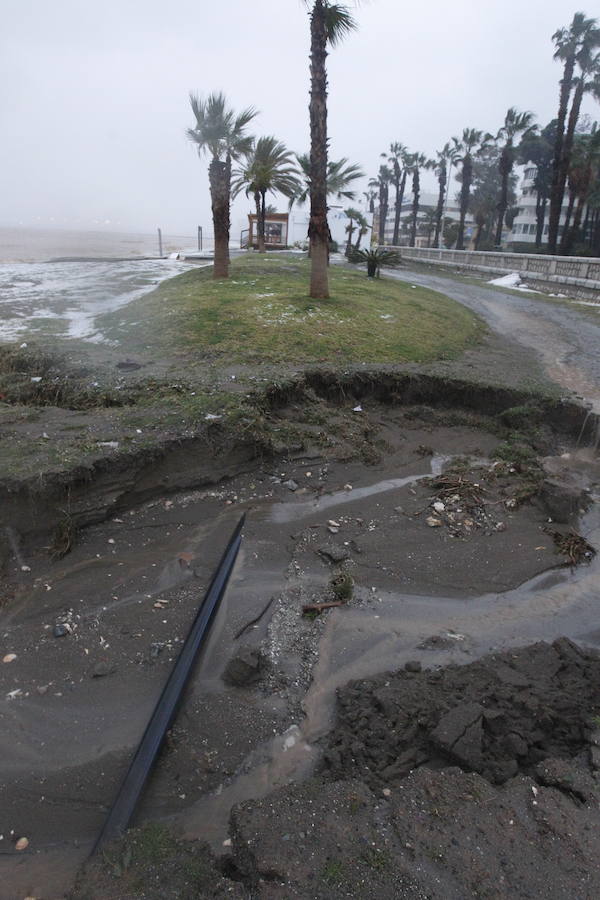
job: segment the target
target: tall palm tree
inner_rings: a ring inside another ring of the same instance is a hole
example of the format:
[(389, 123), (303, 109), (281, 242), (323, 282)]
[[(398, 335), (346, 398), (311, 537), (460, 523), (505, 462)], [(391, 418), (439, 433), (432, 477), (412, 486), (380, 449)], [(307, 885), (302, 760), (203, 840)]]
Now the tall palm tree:
[(572, 225), (568, 228), (569, 214), (564, 226), (564, 240), (561, 244), (561, 250), (569, 254), (580, 235), (584, 207), (588, 201), (593, 186), (598, 180), (600, 173), (600, 130), (595, 130), (590, 134), (582, 135), (577, 139), (571, 161), (568, 179), (571, 196), (569, 206), (571, 212), (576, 199), (577, 204)]
[(597, 45), (600, 39), (600, 33), (595, 19), (586, 18), (584, 13), (576, 12), (569, 27), (557, 30), (552, 37), (555, 47), (554, 59), (563, 62), (563, 76), (560, 83), (559, 104), (554, 152), (552, 183), (550, 193), (550, 206), (548, 252), (552, 255), (556, 253), (558, 238), (558, 231), (569, 162), (564, 153), (565, 132), (569, 103), (574, 84), (575, 67), (578, 55), (584, 46)]
[[(364, 173), (358, 165), (349, 162), (347, 158), (342, 158), (336, 161), (328, 161), (327, 165), (326, 188), (327, 197), (333, 197), (338, 200), (344, 199), (352, 201), (356, 200), (356, 191), (350, 187), (354, 181), (364, 177)], [(311, 169), (310, 158), (308, 154), (297, 154), (296, 159), (301, 181), (297, 191), (291, 199), (292, 203), (304, 204), (310, 196), (311, 190)]]
[(210, 93), (205, 100), (191, 92), (190, 101), (196, 124), (187, 131), (188, 136), (196, 145), (200, 156), (206, 153), (210, 155), (209, 177), (215, 244), (213, 278), (228, 278), (231, 186), (231, 169), (233, 160), (238, 160), (250, 151), (253, 138), (247, 134), (247, 127), (258, 112), (251, 106), (237, 115), (228, 107), (224, 93)]
[(309, 106), (311, 139), (310, 162), (310, 193), (311, 205), (309, 227), (311, 263), (310, 296), (315, 299), (329, 298), (328, 271), (329, 231), (327, 220), (327, 162), (328, 144), (327, 121), (327, 79), (326, 62), (329, 46), (334, 47), (357, 26), (347, 6), (324, 0), (311, 0), (310, 23), (311, 45), (310, 60), (311, 89)]
[(417, 152), (410, 155), (407, 161), (408, 168), (412, 175), (412, 187), (413, 197), (410, 238), (409, 242), (409, 246), (413, 247), (416, 245), (417, 223), (419, 209), (420, 191), (420, 170), (430, 168), (435, 164), (422, 153)]
[(280, 193), (289, 198), (293, 196), (300, 189), (299, 172), (295, 164), (295, 155), (273, 136), (266, 136), (259, 139), (246, 156), (244, 165), (233, 172), (232, 195), (234, 199), (241, 191), (245, 191), (246, 196), (253, 196), (255, 202), (257, 218), (257, 240), (259, 252), (265, 252), (265, 235), (266, 197), (267, 193)]
[(503, 125), (496, 137), (496, 141), (503, 141), (499, 162), (499, 171), (501, 179), (500, 193), (497, 205), (498, 218), (496, 228), (495, 245), (500, 247), (505, 216), (508, 206), (509, 179), (513, 169), (516, 157), (515, 138), (522, 134), (524, 138), (536, 131), (533, 114), (529, 112), (519, 112), (512, 106), (507, 111)]
[(461, 162), (460, 217), (456, 245), (456, 249), (464, 250), (464, 242), (465, 220), (469, 207), (471, 186), (473, 174), (473, 157), (488, 146), (492, 136), (479, 130), (470, 128), (465, 128), (460, 139), (454, 136), (453, 141), (457, 162)]
[(376, 181), (374, 180), (378, 187), (379, 210), (378, 229), (378, 240), (381, 245), (385, 244), (385, 230), (389, 205), (389, 185), (392, 179), (392, 173), (387, 166), (381, 164)]
[[(568, 177), (576, 134), (576, 128), (580, 112), (582, 100), (585, 93), (593, 92), (596, 96), (600, 98), (600, 53), (594, 52), (593, 47), (600, 45), (600, 30), (597, 35), (593, 33), (584, 40), (577, 56), (578, 76), (574, 79), (575, 89), (563, 144), (561, 163), (561, 176)], [(563, 252), (568, 238), (568, 229), (566, 223), (563, 231), (561, 243), (561, 252)]]
[(447, 142), (442, 149), (436, 153), (435, 168), (435, 173), (438, 179), (439, 190), (436, 210), (435, 233), (433, 242), (434, 246), (440, 246), (442, 227), (442, 222), (447, 191), (447, 187), (449, 183), (451, 170), (455, 160), (455, 151), (450, 142)]
[(399, 142), (395, 142), (390, 145), (389, 152), (380, 155), (386, 159), (391, 172), (391, 179), (394, 185), (395, 193), (395, 210), (394, 227), (392, 241), (393, 246), (397, 246), (399, 241), (399, 234), (401, 210), (405, 188), (407, 175), (406, 161), (408, 154), (407, 148)]

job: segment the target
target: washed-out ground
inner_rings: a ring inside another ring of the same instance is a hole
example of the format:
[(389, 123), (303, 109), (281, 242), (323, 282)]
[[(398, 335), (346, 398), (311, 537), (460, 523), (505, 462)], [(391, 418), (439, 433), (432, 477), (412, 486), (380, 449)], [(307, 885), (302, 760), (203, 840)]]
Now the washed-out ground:
[[(214, 423), (210, 440), (174, 441), (168, 453), (141, 461), (144, 426), (130, 433), (130, 464), (108, 446), (105, 468), (85, 470), (90, 488), (72, 500), (87, 525), (79, 534), (67, 515), (52, 534), (41, 527), (21, 539), (15, 519), (5, 529), (2, 634), (0, 882), (7, 898), (245, 897), (250, 898), (433, 897), (596, 897), (600, 889), (596, 769), (600, 760), (597, 607), (600, 469), (592, 446), (596, 434), (584, 411), (527, 392), (548, 383), (549, 373), (516, 343), (491, 334), (457, 359), (429, 364), (424, 382), (413, 368), (410, 389), (394, 367), (323, 374), (280, 385), (262, 406), (264, 445), (241, 417), (237, 445)], [(243, 511), (247, 513), (242, 553), (191, 687), (136, 816), (136, 829), (81, 871), (229, 534)], [(47, 406), (20, 427), (41, 429), (54, 408)], [(185, 487), (194, 466), (206, 473), (202, 487)], [(237, 370), (238, 394), (253, 388), (249, 372)], [(302, 608), (324, 602), (342, 604), (320, 614)]]
[[(588, 548), (574, 569), (547, 530), (550, 507), (560, 501), (539, 489), (563, 471), (577, 485), (558, 515), (570, 521), (553, 527), (566, 533), (597, 490), (599, 470), (589, 451), (574, 451), (574, 441), (541, 426), (529, 443), (508, 438), (503, 420), (421, 405), (396, 408), (368, 401), (319, 408), (338, 440), (327, 447), (308, 446), (207, 489), (159, 497), (84, 530), (69, 555), (51, 563), (45, 551), (23, 546), (7, 568), (12, 598), (3, 611), (4, 687), (2, 747), (3, 882), (15, 896), (59, 897), (69, 890), (91, 847), (226, 539), (242, 511), (247, 511), (243, 550), (209, 645), (137, 815), (137, 822), (158, 821), (189, 842), (206, 842), (223, 861), (217, 871), (207, 850), (182, 850), (163, 835), (146, 838), (172, 861), (164, 870), (179, 896), (214, 896), (342, 897), (390, 883), (381, 896), (407, 896), (412, 883), (427, 897), (430, 887), (383, 836), (382, 789), (396, 785), (415, 765), (382, 777), (379, 764), (412, 751), (418, 764), (439, 717), (462, 696), (459, 687), (432, 703), (433, 688), (423, 692), (422, 708), (430, 711), (418, 734), (398, 736), (398, 747), (377, 737), (391, 725), (356, 717), (368, 733), (350, 740), (331, 730), (337, 687), (415, 662), (436, 673), (449, 663), (466, 663), (486, 652), (567, 635), (593, 647), (600, 644), (594, 613), (598, 564)], [(154, 888), (135, 865), (152, 872), (143, 831), (138, 851), (108, 850), (81, 880), (73, 897), (169, 896), (159, 870)], [(583, 690), (587, 676), (556, 704), (592, 731), (597, 699)], [(419, 770), (408, 784), (426, 792), (422, 779), (433, 778), (449, 809), (465, 775), (424, 774)], [(360, 739), (379, 748), (376, 777), (357, 762)], [(593, 502), (580, 527), (592, 547), (599, 542), (597, 511)], [(340, 599), (344, 605), (316, 617), (302, 614), (305, 605)], [(312, 419), (317, 411), (294, 404), (279, 411), (280, 418)], [(407, 683), (421, 674), (393, 676), (396, 702), (402, 706)], [(469, 707), (488, 702), (477, 691), (488, 681), (473, 676)], [(310, 866), (305, 852), (309, 820), (319, 851)], [(327, 820), (311, 809), (317, 797), (330, 806)], [(559, 748), (567, 756), (585, 746), (583, 738)], [(370, 685), (359, 687), (376, 717), (380, 708), (369, 700)], [(457, 764), (452, 750), (433, 761)], [(68, 624), (66, 635), (55, 637), (55, 625)], [(30, 842), (25, 852), (14, 849), (23, 836)], [(350, 591), (340, 591), (340, 576), (346, 576)], [(480, 796), (497, 796), (484, 782)], [(424, 856), (435, 851), (423, 837)]]

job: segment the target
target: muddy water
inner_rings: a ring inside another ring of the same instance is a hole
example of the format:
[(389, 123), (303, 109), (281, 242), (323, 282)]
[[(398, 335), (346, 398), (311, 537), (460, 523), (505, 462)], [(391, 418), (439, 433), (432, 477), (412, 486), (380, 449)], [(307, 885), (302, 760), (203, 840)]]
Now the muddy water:
[[(15, 896), (61, 896), (91, 846), (229, 534), (242, 509), (249, 513), (241, 556), (177, 725), (144, 799), (138, 818), (167, 818), (190, 837), (208, 839), (218, 849), (226, 838), (230, 806), (307, 775), (319, 759), (319, 741), (331, 719), (336, 686), (347, 680), (398, 667), (411, 658), (430, 666), (469, 660), (487, 651), (563, 634), (600, 646), (600, 613), (596, 613), (599, 562), (574, 571), (558, 570), (553, 546), (541, 530), (546, 517), (534, 507), (503, 514), (507, 530), (452, 539), (441, 529), (428, 528), (419, 510), (428, 508), (428, 491), (418, 480), (445, 467), (449, 456), (465, 452), (475, 459), (489, 456), (497, 439), (467, 428), (401, 431), (385, 459), (377, 466), (300, 459), (272, 471), (257, 471), (212, 490), (167, 497), (88, 529), (71, 555), (51, 565), (46, 555), (30, 556), (22, 547), (11, 571), (17, 596), (1, 613), (2, 654), (16, 653), (16, 659), (0, 666), (0, 754), (3, 780), (0, 834), (29, 837), (31, 851), (24, 855), (0, 848), (0, 872)], [(335, 567), (323, 553), (333, 544), (346, 553), (356, 588), (351, 604), (311, 623), (301, 617), (301, 603), (322, 599)], [(256, 687), (227, 688), (220, 676), (236, 645), (261, 643), (271, 663), (268, 675)], [(595, 506), (583, 523), (591, 543), (600, 545), (600, 526)], [(261, 612), (270, 596), (274, 601), (267, 615), (236, 642), (235, 635)], [(71, 635), (55, 639), (51, 628), (65, 618), (76, 627)], [(431, 459), (418, 458), (414, 450), (425, 442), (438, 450)], [(444, 645), (432, 650), (418, 648), (431, 635), (443, 636)], [(595, 462), (588, 462), (590, 480), (600, 480)], [(294, 494), (284, 484), (290, 477), (300, 486)]]

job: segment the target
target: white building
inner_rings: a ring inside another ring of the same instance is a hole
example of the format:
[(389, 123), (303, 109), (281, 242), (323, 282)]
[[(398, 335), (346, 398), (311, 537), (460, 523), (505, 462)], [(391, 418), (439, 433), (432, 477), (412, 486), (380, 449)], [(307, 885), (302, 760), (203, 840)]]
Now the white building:
[[(417, 217), (417, 230), (428, 221), (428, 211), (437, 209), (438, 197), (437, 193), (422, 191), (419, 198), (419, 209)], [(400, 244), (405, 246), (409, 244), (410, 226), (408, 233), (402, 228), (407, 218), (412, 220), (413, 206), (413, 197), (409, 190), (403, 198), (400, 217), (401, 227)], [(394, 189), (390, 187), (390, 199), (385, 228), (385, 243), (391, 245), (393, 240), (395, 217), (395, 204), (393, 196)], [(443, 218), (458, 222), (460, 218), (460, 207), (458, 201), (451, 195), (446, 197), (446, 204)], [(468, 213), (465, 220), (465, 244), (469, 241), (473, 234), (473, 217)], [(416, 247), (427, 247), (428, 236), (418, 233), (416, 239)], [(434, 224), (430, 237), (430, 242), (434, 240), (435, 228)], [(374, 217), (378, 220), (378, 209)]]
[[(302, 244), (308, 241), (308, 229), (310, 214), (308, 210), (297, 209), (293, 207), (290, 213), (288, 242), (291, 246), (296, 243)], [(348, 236), (346, 230), (349, 220), (341, 208), (331, 206), (328, 212), (328, 223), (332, 238), (338, 245), (342, 252), (347, 242)], [(364, 248), (370, 245), (373, 214), (356, 205), (355, 208), (362, 212), (369, 226), (369, 231), (362, 239), (361, 244)], [(355, 229), (352, 240), (355, 244), (358, 236)], [(348, 206), (353, 206), (352, 201), (348, 201)]]
[[(513, 226), (508, 239), (508, 244), (528, 244), (535, 245), (537, 226), (536, 208), (537, 200), (537, 193), (534, 187), (535, 178), (537, 173), (537, 168), (532, 165), (528, 165), (523, 172), (519, 195), (516, 203), (519, 211), (513, 222)], [(542, 246), (548, 243), (550, 203), (549, 199), (546, 205), (544, 224), (542, 235)], [(563, 202), (558, 232), (559, 240), (562, 235), (566, 214), (567, 202)]]

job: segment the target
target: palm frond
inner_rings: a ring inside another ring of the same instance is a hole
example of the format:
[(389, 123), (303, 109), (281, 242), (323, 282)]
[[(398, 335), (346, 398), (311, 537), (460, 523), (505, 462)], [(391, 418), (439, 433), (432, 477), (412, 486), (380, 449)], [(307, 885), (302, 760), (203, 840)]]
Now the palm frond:
[(325, 16), (325, 24), (327, 36), (327, 40), (330, 46), (334, 47), (341, 43), (347, 36), (350, 33), (357, 28), (357, 24), (350, 11), (347, 7), (341, 4), (334, 4), (327, 2), (324, 4)]

